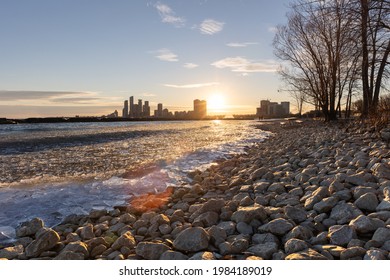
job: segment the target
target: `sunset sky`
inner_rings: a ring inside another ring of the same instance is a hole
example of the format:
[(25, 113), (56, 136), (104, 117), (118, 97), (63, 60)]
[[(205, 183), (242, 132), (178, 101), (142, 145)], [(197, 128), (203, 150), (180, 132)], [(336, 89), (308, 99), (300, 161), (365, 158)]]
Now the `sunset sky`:
[(210, 113), (239, 114), (254, 114), (261, 98), (279, 102), (290, 99), (285, 92), (278, 92), (282, 85), (277, 74), (278, 62), (273, 54), (272, 42), (276, 25), (285, 23), (288, 0), (165, 0), (161, 1), (123, 0), (0, 0), (0, 117), (15, 118), (45, 116), (100, 115), (111, 113), (116, 109), (121, 112), (123, 100), (133, 95), (135, 99), (149, 100), (153, 111), (157, 103), (163, 103), (169, 110), (190, 110), (194, 99), (206, 99), (213, 108), (209, 108)]

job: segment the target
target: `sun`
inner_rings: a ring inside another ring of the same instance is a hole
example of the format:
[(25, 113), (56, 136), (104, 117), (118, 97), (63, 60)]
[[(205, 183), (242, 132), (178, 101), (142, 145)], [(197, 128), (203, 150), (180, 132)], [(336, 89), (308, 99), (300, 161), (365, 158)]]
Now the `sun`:
[(209, 111), (214, 112), (222, 112), (226, 109), (225, 102), (225, 97), (220, 93), (214, 93), (216, 94), (212, 94), (207, 100), (207, 107)]

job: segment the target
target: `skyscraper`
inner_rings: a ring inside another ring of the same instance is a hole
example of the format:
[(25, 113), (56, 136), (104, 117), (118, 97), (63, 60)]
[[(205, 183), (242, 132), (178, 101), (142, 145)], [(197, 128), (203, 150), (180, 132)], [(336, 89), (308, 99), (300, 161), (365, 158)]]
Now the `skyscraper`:
[(129, 110), (129, 117), (134, 117), (134, 98), (132, 95), (129, 99), (130, 102), (129, 107), (130, 107)]
[(141, 117), (143, 116), (143, 112), (142, 108), (143, 110), (142, 106), (143, 108), (142, 103), (142, 99), (138, 99), (138, 104), (137, 117)]
[(128, 118), (128, 113), (129, 111), (128, 102), (129, 104), (128, 100), (125, 100), (124, 102), (124, 106), (122, 114), (123, 119), (124, 118)]
[(150, 117), (150, 110), (149, 101), (145, 101), (144, 103), (143, 110), (143, 117)]
[(206, 117), (207, 115), (207, 103), (205, 100), (201, 100), (198, 99), (194, 100), (194, 117), (197, 119), (202, 119)]

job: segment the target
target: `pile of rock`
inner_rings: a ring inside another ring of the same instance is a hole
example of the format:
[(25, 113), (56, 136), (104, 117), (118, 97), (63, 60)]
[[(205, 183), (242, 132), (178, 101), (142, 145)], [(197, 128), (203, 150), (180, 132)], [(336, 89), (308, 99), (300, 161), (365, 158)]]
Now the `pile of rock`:
[(169, 190), (172, 194), (163, 206), (142, 213), (135, 205), (127, 207), (116, 207), (113, 211), (95, 210), (84, 216), (70, 215), (59, 225), (51, 229), (44, 227), (44, 222), (37, 218), (21, 225), (16, 231), (18, 238), (14, 245), (0, 250), (0, 258), (13, 259), (154, 259), (171, 260), (200, 259), (356, 259), (382, 260), (390, 258), (390, 152), (386, 143), (370, 133), (348, 132), (335, 126), (318, 126), (315, 122), (294, 129), (275, 127), (271, 128), (275, 134), (266, 141), (248, 149), (246, 153), (220, 163), (203, 172), (197, 171), (191, 173), (193, 184), (189, 187), (177, 187)]

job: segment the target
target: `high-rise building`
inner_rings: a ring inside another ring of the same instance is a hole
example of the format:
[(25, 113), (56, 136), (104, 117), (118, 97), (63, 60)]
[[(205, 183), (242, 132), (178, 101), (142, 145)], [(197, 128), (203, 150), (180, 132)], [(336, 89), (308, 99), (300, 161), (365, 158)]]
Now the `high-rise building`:
[(124, 118), (128, 118), (128, 111), (129, 113), (128, 102), (129, 104), (128, 100), (125, 100), (124, 103), (124, 107), (122, 113), (122, 117)]
[(145, 101), (144, 103), (143, 110), (143, 117), (150, 117), (150, 110), (149, 101)]
[(138, 106), (137, 117), (142, 117), (143, 114), (141, 113), (143, 113), (142, 108), (143, 107), (142, 104), (142, 99), (138, 99)]
[(257, 117), (262, 118), (278, 118), (287, 117), (290, 113), (290, 103), (288, 102), (281, 102), (281, 105), (276, 102), (271, 102), (268, 100), (261, 100), (260, 103), (260, 107), (258, 108), (257, 109), (256, 113)]
[(206, 117), (207, 115), (207, 103), (205, 100), (201, 100), (198, 99), (194, 100), (194, 117), (197, 119), (202, 119)]
[(155, 112), (155, 117), (157, 117), (161, 118), (163, 115), (163, 104), (161, 103), (160, 102), (157, 106), (157, 110)]
[(134, 117), (134, 98), (132, 95), (129, 99), (129, 117)]

